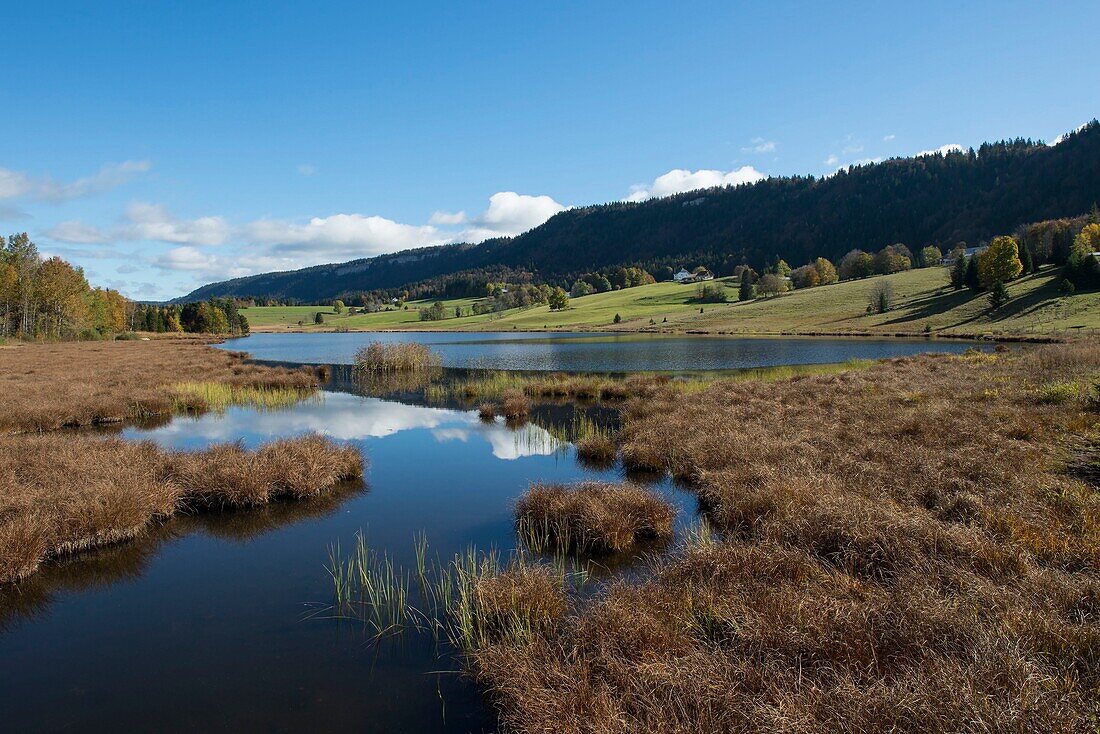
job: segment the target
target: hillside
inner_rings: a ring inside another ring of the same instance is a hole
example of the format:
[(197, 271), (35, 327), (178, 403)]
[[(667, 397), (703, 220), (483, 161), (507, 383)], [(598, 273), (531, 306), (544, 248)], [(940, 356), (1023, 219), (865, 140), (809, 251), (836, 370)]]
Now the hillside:
[[(948, 288), (946, 268), (935, 267), (791, 292), (785, 295), (742, 303), (700, 304), (690, 302), (696, 292), (694, 286), (663, 283), (576, 298), (565, 311), (551, 312), (545, 305), (493, 315), (467, 316), (432, 322), (419, 322), (416, 308), (428, 302), (414, 302), (405, 310), (337, 317), (328, 306), (266, 307), (243, 309), (254, 331), (399, 330), (623, 330), (763, 334), (925, 334), (927, 329), (942, 336), (975, 336), (986, 335), (1038, 337), (1092, 333), (1100, 327), (1100, 293), (1092, 292), (1063, 297), (1057, 290), (1058, 271), (1050, 266), (1010, 284), (1011, 300), (997, 312), (990, 312), (987, 296)], [(869, 291), (880, 279), (892, 283), (896, 306), (884, 315), (867, 315), (865, 310)], [(449, 311), (472, 304), (468, 299), (444, 301)], [(318, 310), (326, 314), (326, 323), (318, 327), (311, 322)], [(730, 298), (736, 298), (736, 283), (725, 282)], [(623, 322), (614, 325), (614, 315), (619, 314)]]
[(877, 164), (849, 168), (827, 178), (779, 177), (744, 186), (709, 189), (638, 203), (617, 203), (566, 210), (518, 237), (419, 249), (339, 264), (241, 278), (203, 286), (179, 300), (200, 300), (214, 296), (271, 297), (317, 303), (345, 295), (430, 281), (435, 293), (444, 293), (444, 276), (460, 273), (482, 274), (520, 268), (539, 280), (568, 286), (575, 274), (604, 267), (635, 263), (654, 268), (660, 265), (703, 264), (724, 274), (741, 261), (759, 268), (779, 255), (795, 266), (820, 255), (836, 261), (851, 248), (876, 249), (898, 241), (916, 247), (934, 243), (946, 251), (960, 241), (974, 243), (1014, 230), (1020, 223), (1082, 214), (1100, 197), (1100, 124), (1093, 123), (1054, 146), (1022, 140), (988, 144), (967, 152), (893, 159)]

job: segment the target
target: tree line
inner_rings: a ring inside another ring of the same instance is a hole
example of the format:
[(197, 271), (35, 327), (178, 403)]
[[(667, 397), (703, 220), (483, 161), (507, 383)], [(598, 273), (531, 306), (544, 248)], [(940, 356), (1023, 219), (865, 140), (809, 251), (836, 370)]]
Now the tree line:
[(0, 243), (0, 338), (100, 338), (125, 329), (129, 301), (116, 291), (90, 286), (82, 270), (57, 257), (44, 258), (25, 232), (11, 235)]
[(57, 256), (46, 258), (26, 233), (17, 233), (0, 240), (0, 338), (39, 339), (103, 339), (128, 331), (169, 332), (194, 332), (224, 334), (248, 333), (248, 321), (239, 313), (234, 298), (221, 298), (178, 306), (146, 305), (129, 300), (115, 290), (90, 286), (82, 268), (74, 266)]

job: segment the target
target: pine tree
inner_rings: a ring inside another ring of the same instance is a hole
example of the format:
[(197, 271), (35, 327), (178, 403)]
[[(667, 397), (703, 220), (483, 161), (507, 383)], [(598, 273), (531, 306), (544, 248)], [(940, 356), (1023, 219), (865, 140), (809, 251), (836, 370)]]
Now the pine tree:
[(950, 274), (950, 281), (955, 290), (960, 290), (967, 284), (967, 258), (960, 254), (956, 259)]
[(1009, 300), (1009, 295), (1006, 287), (1002, 281), (998, 280), (992, 284), (988, 298), (992, 309), (997, 309)]
[(981, 289), (978, 270), (977, 255), (968, 258), (965, 276), (965, 283), (968, 288), (975, 292), (979, 292)]
[(1019, 256), (1023, 267), (1021, 273), (1024, 274), (1028, 274), (1034, 272), (1035, 268), (1033, 257), (1029, 247), (1025, 244), (1021, 243), (1019, 247)]
[(738, 301), (748, 301), (753, 299), (753, 289), (750, 272), (747, 268), (741, 273)]

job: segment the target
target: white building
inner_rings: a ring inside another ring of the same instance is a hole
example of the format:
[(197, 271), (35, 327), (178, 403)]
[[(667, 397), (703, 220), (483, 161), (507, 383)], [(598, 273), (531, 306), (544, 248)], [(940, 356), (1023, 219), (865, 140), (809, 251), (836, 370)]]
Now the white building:
[(674, 274), (673, 278), (676, 282), (681, 283), (691, 280), (693, 278), (692, 274), (685, 269), (681, 268), (678, 272)]

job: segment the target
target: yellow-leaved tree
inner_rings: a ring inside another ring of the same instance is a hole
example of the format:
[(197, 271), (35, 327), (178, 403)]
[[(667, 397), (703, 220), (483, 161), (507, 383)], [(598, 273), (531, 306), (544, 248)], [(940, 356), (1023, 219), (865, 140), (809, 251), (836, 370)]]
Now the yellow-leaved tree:
[(1100, 251), (1100, 224), (1096, 223), (1090, 223), (1083, 228), (1079, 234), (1075, 237), (1072, 252), (1082, 257), (1089, 255), (1094, 252)]
[(1012, 236), (999, 236), (994, 239), (986, 250), (978, 255), (977, 265), (979, 281), (983, 288), (989, 288), (996, 282), (1006, 283), (1020, 275), (1023, 269), (1017, 242)]

